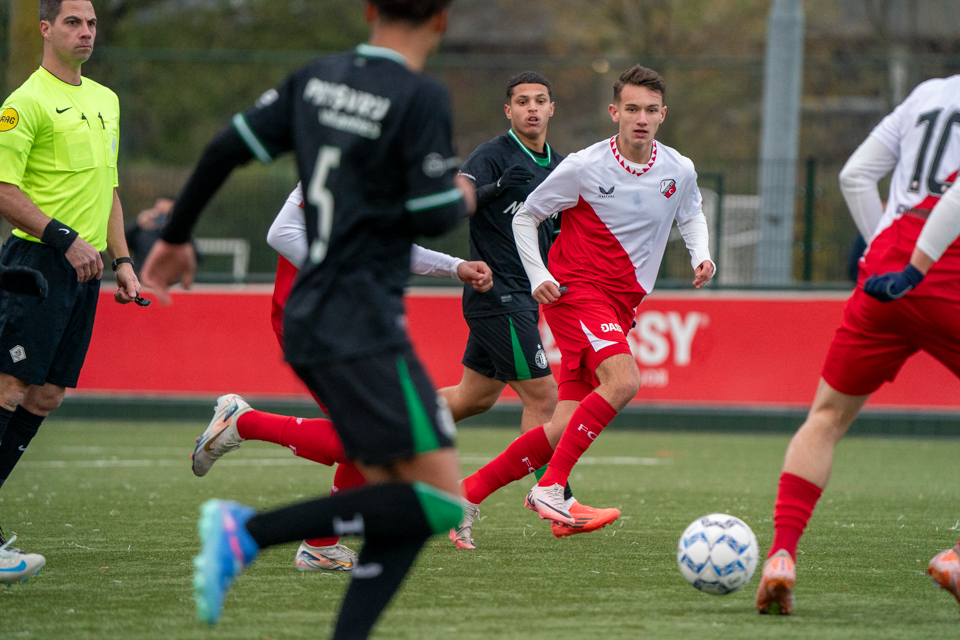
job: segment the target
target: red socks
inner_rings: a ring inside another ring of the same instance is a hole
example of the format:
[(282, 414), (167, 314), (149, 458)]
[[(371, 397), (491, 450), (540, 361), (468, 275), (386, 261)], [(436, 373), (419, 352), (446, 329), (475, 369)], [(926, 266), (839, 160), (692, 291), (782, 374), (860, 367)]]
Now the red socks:
[(348, 462), (341, 441), (330, 420), (322, 419), (307, 419), (283, 416), (252, 410), (237, 418), (237, 429), (241, 438), (270, 442), (290, 448), (295, 455), (329, 466), (339, 463)]
[[(358, 469), (351, 463), (340, 463), (335, 472), (331, 495), (335, 495), (340, 492), (355, 487), (365, 485), (365, 479)], [(320, 538), (303, 540), (308, 544), (315, 547), (331, 546), (336, 544), (340, 541), (338, 537), (332, 537), (330, 538)]]
[(462, 493), (469, 502), (477, 505), (496, 490), (533, 472), (550, 460), (553, 451), (546, 436), (542, 425), (528, 431), (512, 442), (506, 450), (462, 482)]
[(574, 466), (581, 456), (609, 422), (616, 416), (617, 412), (605, 399), (594, 391), (582, 400), (579, 406), (574, 412), (565, 430), (551, 459), (547, 470), (538, 483), (542, 488), (556, 484), (565, 485)]
[(774, 514), (774, 540), (767, 557), (782, 549), (786, 549), (795, 561), (799, 540), (813, 512), (815, 506), (822, 493), (822, 489), (804, 479), (789, 473), (782, 473), (780, 480)]

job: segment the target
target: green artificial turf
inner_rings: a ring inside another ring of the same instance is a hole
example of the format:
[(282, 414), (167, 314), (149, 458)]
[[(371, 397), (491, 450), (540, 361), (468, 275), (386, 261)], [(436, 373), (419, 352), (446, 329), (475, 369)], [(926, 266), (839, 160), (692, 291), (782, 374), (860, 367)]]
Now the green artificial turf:
[[(795, 616), (758, 616), (753, 603), (758, 576), (742, 591), (722, 598), (697, 592), (681, 578), (675, 558), (678, 536), (695, 517), (714, 512), (734, 513), (754, 529), (763, 552), (771, 541), (773, 501), (787, 437), (609, 430), (593, 445), (570, 479), (577, 497), (587, 505), (620, 507), (623, 517), (601, 532), (559, 540), (522, 503), (530, 479), (502, 489), (483, 503), (475, 533), (479, 551), (457, 551), (446, 538), (433, 538), (374, 635), (383, 638), (772, 638), (889, 639), (959, 637), (960, 615), (956, 601), (924, 576), (928, 559), (960, 538), (960, 485), (957, 474), (960, 440), (851, 438), (838, 446), (834, 475), (800, 544)], [(211, 497), (232, 498), (261, 509), (328, 492), (333, 470), (293, 458), (287, 449), (249, 441), (200, 480), (190, 473), (189, 454), (203, 424), (48, 422), (0, 493), (0, 523), (24, 550), (45, 554), (48, 564), (39, 576), (0, 592), (0, 638), (76, 639), (183, 638), (275, 639), (328, 637), (348, 575), (340, 573), (300, 573), (293, 566), (296, 544), (267, 550), (228, 594), (221, 624), (212, 628), (196, 622), (191, 588), (192, 558), (198, 548), (196, 525), (199, 504)], [(504, 448), (516, 434), (509, 429), (462, 429), (459, 442), (467, 474)]]

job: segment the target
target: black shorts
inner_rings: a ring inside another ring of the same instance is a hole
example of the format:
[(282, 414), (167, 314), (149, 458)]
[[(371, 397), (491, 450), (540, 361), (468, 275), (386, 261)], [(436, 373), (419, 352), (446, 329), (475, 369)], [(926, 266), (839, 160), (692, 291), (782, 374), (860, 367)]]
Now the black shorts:
[(464, 366), (487, 377), (503, 381), (523, 380), (548, 376), (551, 372), (538, 328), (539, 312), (533, 310), (478, 318), (465, 318), (470, 331), (462, 362)]
[(36, 269), (46, 277), (50, 294), (42, 301), (36, 297), (0, 291), (0, 371), (29, 384), (40, 386), (48, 383), (64, 387), (76, 387), (91, 339), (101, 282), (95, 279), (82, 283), (78, 282), (76, 271), (61, 252), (49, 246), (12, 236), (3, 245), (0, 261), (3, 266), (21, 266)]
[(437, 450), (454, 446), (456, 430), (449, 410), (443, 400), (439, 399), (431, 382), (409, 345), (403, 349), (336, 362), (312, 365), (290, 364), (312, 392), (324, 399), (336, 430), (341, 438), (347, 457), (366, 465), (381, 465)]

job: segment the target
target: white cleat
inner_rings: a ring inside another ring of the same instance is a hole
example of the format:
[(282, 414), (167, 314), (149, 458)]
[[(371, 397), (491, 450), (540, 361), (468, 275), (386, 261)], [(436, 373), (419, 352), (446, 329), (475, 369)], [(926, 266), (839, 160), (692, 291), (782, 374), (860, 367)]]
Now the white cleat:
[(525, 503), (528, 508), (537, 513), (541, 518), (556, 524), (571, 527), (576, 524), (576, 519), (569, 511), (564, 498), (564, 487), (559, 484), (554, 484), (548, 487), (542, 487), (535, 484), (526, 497)]
[(463, 516), (459, 524), (456, 528), (450, 530), (449, 535), (450, 540), (456, 544), (456, 548), (474, 550), (478, 548), (472, 537), (472, 528), (479, 511), (479, 506), (462, 499), (463, 512)]
[(225, 454), (240, 447), (243, 440), (239, 435), (236, 425), (237, 419), (245, 413), (251, 410), (250, 406), (243, 398), (236, 394), (228, 394), (218, 398), (214, 416), (206, 430), (196, 442), (195, 450), (192, 456), (192, 468), (195, 475), (199, 477), (206, 475), (214, 463)]
[(26, 553), (9, 545), (17, 539), (15, 535), (0, 547), (0, 584), (10, 585), (20, 582), (26, 582), (32, 576), (38, 574), (45, 564), (45, 558), (38, 554)]
[(358, 554), (342, 544), (316, 547), (303, 542), (298, 549), (295, 561), (297, 569), (301, 571), (315, 571), (319, 570), (340, 571), (351, 571), (356, 565)]

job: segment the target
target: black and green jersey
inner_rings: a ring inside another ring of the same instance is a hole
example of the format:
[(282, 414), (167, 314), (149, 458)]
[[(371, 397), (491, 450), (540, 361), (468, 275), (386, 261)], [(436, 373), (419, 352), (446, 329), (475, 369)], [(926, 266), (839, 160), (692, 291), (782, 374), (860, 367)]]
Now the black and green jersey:
[[(535, 175), (528, 185), (507, 188), (490, 204), (478, 210), (470, 221), (469, 241), (472, 260), (482, 260), (489, 265), (493, 273), (493, 287), (485, 293), (476, 292), (469, 284), (463, 288), (463, 313), (466, 318), (475, 318), (538, 309), (538, 305), (531, 295), (530, 284), (516, 248), (512, 227), (513, 216), (526, 198), (550, 173), (564, 159), (546, 144), (543, 154), (534, 153), (510, 130), (507, 134), (493, 139), (474, 150), (460, 170), (473, 180), (478, 188), (496, 182), (507, 168), (518, 164), (528, 167)], [(556, 218), (549, 218), (539, 225), (540, 250), (545, 264), (555, 231), (560, 226)]]
[(441, 84), (406, 67), (404, 57), (391, 49), (362, 45), (355, 50), (318, 59), (292, 74), (281, 86), (264, 94), (253, 108), (234, 117), (233, 125), (253, 154), (265, 162), (287, 151), (294, 151), (304, 190), (309, 256), (287, 302), (284, 317), (285, 352), (289, 362), (314, 363), (360, 356), (407, 344), (402, 296), (409, 277), (410, 252), (414, 237), (448, 232), (465, 214), (461, 194), (452, 181), (460, 161), (452, 156), (450, 99)]

